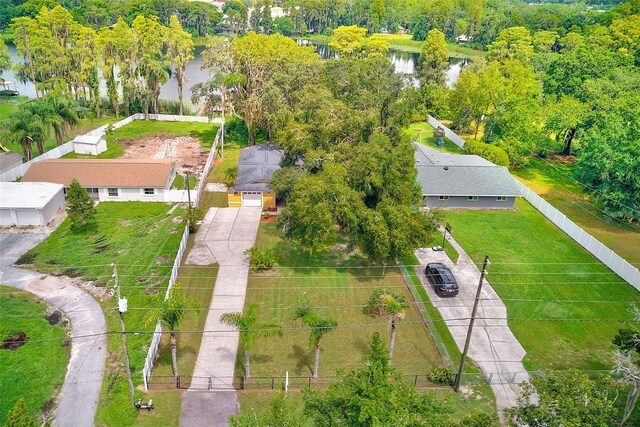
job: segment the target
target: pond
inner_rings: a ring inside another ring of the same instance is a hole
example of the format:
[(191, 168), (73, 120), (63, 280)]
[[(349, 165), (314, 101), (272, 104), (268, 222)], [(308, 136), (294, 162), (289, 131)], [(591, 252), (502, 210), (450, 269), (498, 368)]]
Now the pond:
[[(185, 76), (187, 81), (184, 90), (184, 100), (188, 105), (191, 95), (190, 86), (205, 81), (209, 78), (209, 71), (201, 69), (203, 47), (196, 47), (195, 52), (195, 59), (187, 64)], [(417, 66), (419, 54), (400, 50), (390, 49), (388, 55), (394, 65), (396, 72), (409, 75), (413, 75)], [(467, 63), (467, 59), (450, 58), (447, 73), (447, 84), (450, 88), (456, 81), (462, 69)], [(24, 96), (35, 97), (35, 91), (33, 86), (30, 82), (20, 83), (11, 69), (3, 72), (2, 76), (5, 80), (15, 82), (18, 91)], [(178, 100), (177, 83), (175, 79), (171, 79), (161, 87), (160, 99)], [(326, 44), (315, 43), (315, 49), (324, 60), (336, 56), (336, 52)], [(23, 60), (18, 56), (14, 45), (8, 44), (8, 51), (14, 64)], [(101, 93), (106, 94), (106, 83), (101, 79)], [(298, 40), (298, 44), (311, 44), (306, 40)]]

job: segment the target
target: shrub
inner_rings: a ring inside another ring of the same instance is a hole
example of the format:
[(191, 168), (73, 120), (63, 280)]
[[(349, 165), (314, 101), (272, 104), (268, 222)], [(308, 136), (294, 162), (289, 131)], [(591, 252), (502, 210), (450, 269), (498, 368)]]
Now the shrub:
[(450, 370), (442, 367), (438, 367), (433, 369), (428, 373), (427, 378), (431, 383), (445, 385), (453, 385), (453, 378)]
[(228, 186), (232, 186), (235, 183), (237, 175), (238, 168), (237, 165), (233, 165), (235, 166), (231, 166), (225, 170), (224, 174), (225, 178), (225, 182)]
[(196, 232), (198, 227), (198, 222), (202, 221), (204, 217), (204, 213), (202, 209), (198, 208), (191, 208), (188, 214), (188, 219), (187, 217), (188, 222), (189, 232), (192, 233)]
[(273, 249), (267, 249), (264, 251), (260, 251), (260, 249), (255, 246), (245, 251), (245, 255), (249, 255), (250, 259), (250, 268), (255, 271), (259, 271), (266, 270), (273, 268), (275, 261), (275, 255)]
[(66, 208), (71, 224), (71, 229), (74, 233), (82, 230), (86, 231), (93, 222), (95, 217), (96, 212), (93, 201), (86, 190), (80, 185), (78, 181), (74, 179), (71, 184), (67, 193), (67, 208)]
[(505, 150), (495, 145), (485, 143), (475, 140), (469, 140), (465, 142), (464, 149), (466, 154), (474, 154), (484, 158), (500, 166), (509, 166), (509, 157)]

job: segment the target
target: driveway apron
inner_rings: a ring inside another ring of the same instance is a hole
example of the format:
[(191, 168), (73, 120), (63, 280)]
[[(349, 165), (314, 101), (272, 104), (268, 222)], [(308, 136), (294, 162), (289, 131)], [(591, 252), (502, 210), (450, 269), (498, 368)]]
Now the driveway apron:
[(54, 420), (54, 425), (63, 426), (93, 426), (101, 387), (106, 357), (106, 325), (104, 315), (98, 302), (86, 292), (71, 284), (63, 277), (54, 277), (18, 268), (12, 266), (18, 258), (47, 237), (48, 233), (34, 234), (0, 234), (0, 283), (35, 294), (63, 312), (70, 321), (72, 338), (70, 359)]
[(190, 388), (183, 396), (181, 419), (181, 425), (190, 427), (195, 426), (228, 426), (228, 417), (237, 413), (237, 400), (233, 382), (234, 372), (239, 340), (239, 333), (219, 321), (221, 314), (229, 312), (243, 312), (249, 268), (249, 261), (244, 252), (255, 244), (261, 212), (261, 208), (244, 208), (212, 208), (207, 214), (204, 222), (195, 237), (196, 246), (219, 265), (212, 299), (206, 321), (201, 344)]
[[(485, 278), (469, 348), (468, 354), (480, 368), (496, 397), (496, 404), (500, 418), (503, 419), (503, 410), (516, 404), (521, 391), (518, 383), (529, 380), (529, 376), (522, 362), (526, 352), (508, 326), (506, 306)], [(421, 249), (415, 252), (420, 264), (416, 271), (433, 304), (440, 312), (461, 352), (463, 349), (480, 276), (480, 271), (463, 249), (453, 238), (447, 236), (448, 241), (459, 253), (458, 264), (453, 264), (444, 251), (434, 251), (430, 249)], [(438, 296), (424, 276), (425, 265), (432, 262), (441, 262), (451, 269), (460, 287), (458, 297), (446, 298)]]

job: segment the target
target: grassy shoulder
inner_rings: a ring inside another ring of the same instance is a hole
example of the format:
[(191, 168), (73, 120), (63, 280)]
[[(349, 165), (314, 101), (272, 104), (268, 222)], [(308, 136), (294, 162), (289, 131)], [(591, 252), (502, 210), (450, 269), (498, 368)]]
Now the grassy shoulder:
[(632, 321), (629, 305), (640, 302), (640, 294), (583, 249), (524, 200), (518, 200), (514, 211), (485, 211), (463, 210), (445, 212), (446, 220), (453, 225), (454, 236), (475, 262), (480, 263), (486, 253), (492, 259), (488, 279), (507, 306), (509, 325), (527, 353), (524, 362), (527, 370), (567, 369), (571, 368), (595, 370), (612, 368), (611, 356), (614, 349), (612, 339), (626, 321)]
[[(142, 202), (103, 202), (97, 205), (96, 228), (84, 233), (74, 233), (70, 231), (68, 218), (47, 239), (26, 254), (23, 260), (33, 263), (35, 268), (42, 272), (78, 277), (94, 282), (98, 288), (110, 288), (113, 284), (111, 263), (117, 263), (122, 296), (127, 298), (129, 309), (125, 316), (126, 330), (133, 331), (150, 332), (153, 328), (145, 320), (156, 299), (164, 295), (175, 255), (182, 237), (185, 211), (164, 203)], [(97, 425), (132, 425), (139, 413), (128, 403), (128, 389), (123, 364), (120, 334), (108, 335), (108, 359), (96, 419)], [(141, 371), (151, 337), (149, 333), (130, 333), (128, 337), (129, 355), (135, 385), (142, 384)], [(114, 299), (104, 295), (101, 301), (109, 331), (118, 331), (119, 326)]]
[(57, 319), (51, 316), (51, 324), (46, 318), (48, 307), (46, 303), (29, 293), (20, 291), (0, 285), (0, 339), (6, 340), (14, 333), (25, 332), (28, 342), (14, 350), (0, 349), (0, 404), (0, 425), (4, 425), (7, 414), (19, 398), (23, 397), (33, 417), (40, 419), (41, 414), (50, 415), (54, 400), (64, 381), (71, 348), (67, 335), (66, 323), (63, 318)]
[(623, 258), (635, 266), (640, 268), (640, 226), (615, 220), (601, 212), (594, 197), (584, 192), (583, 188), (572, 177), (574, 166), (549, 159), (531, 158), (525, 167), (515, 168), (510, 171), (526, 185), (562, 212), (588, 232)]
[(85, 155), (74, 153), (67, 154), (64, 158), (100, 158), (109, 159), (121, 157), (125, 150), (124, 143), (151, 136), (169, 136), (188, 135), (197, 138), (200, 142), (203, 148), (210, 149), (212, 145), (219, 126), (217, 124), (213, 124), (194, 122), (167, 122), (152, 120), (137, 120), (110, 133), (106, 136), (107, 144), (107, 150), (96, 156)]
[[(261, 307), (259, 315), (262, 320), (279, 322), (286, 330), (283, 338), (260, 339), (252, 353), (252, 375), (256, 377), (265, 376), (283, 376), (286, 370), (293, 377), (309, 377), (313, 368), (314, 352), (309, 345), (309, 330), (293, 318), (296, 307), (307, 305), (316, 307), (322, 316), (329, 316), (337, 320), (339, 327), (322, 338), (322, 355), (320, 359), (320, 377), (333, 377), (338, 369), (351, 369), (361, 366), (368, 348), (367, 343), (374, 331), (378, 331), (388, 340), (389, 332), (385, 319), (373, 317), (367, 313), (366, 306), (373, 291), (383, 285), (413, 301), (397, 267), (369, 267), (366, 260), (356, 255), (346, 254), (343, 245), (336, 245), (333, 249), (310, 255), (281, 240), (274, 223), (261, 223), (258, 231), (257, 246), (261, 248), (274, 248), (278, 266), (275, 271), (249, 274), (246, 304), (256, 303)], [(406, 318), (399, 323), (392, 365), (404, 374), (425, 374), (435, 367), (443, 366), (440, 355), (414, 304), (406, 312)], [(242, 352), (238, 353), (237, 374), (242, 375)]]

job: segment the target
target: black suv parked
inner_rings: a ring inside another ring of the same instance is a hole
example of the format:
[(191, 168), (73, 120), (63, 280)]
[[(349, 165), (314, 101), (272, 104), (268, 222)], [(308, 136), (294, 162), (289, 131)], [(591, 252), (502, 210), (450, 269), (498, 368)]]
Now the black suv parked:
[(427, 279), (434, 287), (436, 293), (442, 297), (449, 296), (453, 297), (458, 295), (459, 287), (455, 278), (449, 268), (440, 263), (429, 263), (425, 269), (425, 275)]

